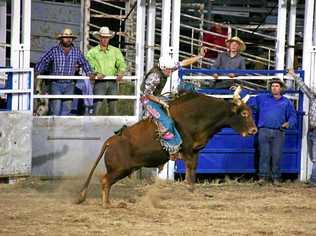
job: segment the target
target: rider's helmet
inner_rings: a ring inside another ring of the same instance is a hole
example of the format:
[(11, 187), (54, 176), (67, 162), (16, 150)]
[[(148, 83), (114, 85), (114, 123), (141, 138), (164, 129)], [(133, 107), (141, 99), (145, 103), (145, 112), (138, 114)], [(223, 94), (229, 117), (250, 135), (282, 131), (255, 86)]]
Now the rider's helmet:
[(176, 68), (177, 64), (173, 59), (171, 56), (167, 55), (168, 56), (163, 56), (159, 58), (159, 65), (160, 69), (172, 69)]

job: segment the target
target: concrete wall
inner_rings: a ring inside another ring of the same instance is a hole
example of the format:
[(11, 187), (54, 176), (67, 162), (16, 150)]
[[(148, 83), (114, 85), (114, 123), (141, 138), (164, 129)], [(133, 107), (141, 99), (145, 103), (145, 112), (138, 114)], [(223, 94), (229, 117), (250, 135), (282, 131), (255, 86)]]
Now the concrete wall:
[(32, 156), (31, 147), (32, 113), (28, 112), (0, 112), (0, 177), (17, 176), (26, 176), (31, 174), (31, 162)]
[[(33, 120), (32, 149), (33, 153), (32, 166), (32, 175), (41, 176), (71, 176), (86, 175), (91, 168), (99, 152), (102, 145), (107, 138), (113, 135), (113, 131), (118, 130), (124, 124), (130, 125), (136, 122), (136, 118), (130, 117), (125, 117), (121, 118), (115, 117), (98, 117), (86, 116), (84, 117), (46, 117), (34, 117)], [(100, 166), (104, 171), (104, 164), (102, 160)]]

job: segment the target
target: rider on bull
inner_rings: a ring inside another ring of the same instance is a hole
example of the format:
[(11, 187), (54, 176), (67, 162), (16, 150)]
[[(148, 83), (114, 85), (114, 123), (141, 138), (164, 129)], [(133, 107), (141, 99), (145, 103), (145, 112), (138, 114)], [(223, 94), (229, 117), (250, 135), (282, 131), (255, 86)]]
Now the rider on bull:
[(204, 57), (205, 53), (205, 48), (202, 47), (198, 56), (194, 56), (186, 59), (180, 62), (175, 62), (171, 56), (164, 56), (159, 58), (159, 64), (154, 66), (146, 75), (141, 87), (142, 96), (141, 99), (144, 109), (150, 117), (152, 117), (156, 122), (158, 126), (159, 133), (161, 134), (160, 140), (161, 144), (165, 150), (169, 152), (170, 160), (182, 159), (179, 153), (182, 143), (182, 139), (179, 133), (176, 129), (172, 120), (166, 113), (166, 110), (168, 110), (169, 106), (166, 101), (166, 98), (162, 97), (161, 93), (167, 81), (167, 79), (173, 72), (177, 70), (181, 67), (190, 65), (196, 62), (200, 59)]

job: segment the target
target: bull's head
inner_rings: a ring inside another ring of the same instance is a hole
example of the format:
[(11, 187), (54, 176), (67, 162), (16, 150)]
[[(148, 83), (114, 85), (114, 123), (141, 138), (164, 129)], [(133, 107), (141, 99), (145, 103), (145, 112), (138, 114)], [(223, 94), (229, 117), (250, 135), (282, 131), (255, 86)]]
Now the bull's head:
[(247, 100), (249, 99), (249, 95), (247, 95), (242, 99), (240, 99), (240, 95), (239, 94), (241, 90), (240, 86), (238, 86), (235, 91), (231, 105), (232, 116), (230, 118), (229, 123), (231, 127), (243, 136), (253, 135), (257, 133), (257, 128), (253, 119), (252, 111), (251, 110), (246, 104)]

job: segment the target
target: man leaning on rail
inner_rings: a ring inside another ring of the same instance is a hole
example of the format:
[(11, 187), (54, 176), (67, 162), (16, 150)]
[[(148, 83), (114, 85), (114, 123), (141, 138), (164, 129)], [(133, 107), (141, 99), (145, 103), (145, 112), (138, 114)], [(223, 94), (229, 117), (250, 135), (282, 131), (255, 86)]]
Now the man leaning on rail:
[[(86, 57), (92, 67), (93, 71), (98, 75), (95, 78), (95, 82), (93, 91), (95, 95), (116, 95), (118, 91), (117, 86), (118, 86), (117, 82), (121, 81), (126, 70), (126, 64), (122, 53), (120, 49), (109, 44), (111, 38), (113, 38), (114, 34), (108, 27), (101, 27), (99, 31), (93, 32), (94, 37), (99, 40), (99, 45), (90, 49), (87, 54)], [(112, 99), (107, 99), (106, 101), (109, 115), (117, 115), (116, 100)], [(102, 100), (99, 99), (94, 101), (94, 113), (97, 115), (101, 115)], [(102, 80), (106, 76), (116, 76), (116, 81), (106, 80)]]
[[(50, 49), (41, 57), (40, 61), (36, 64), (35, 69), (35, 75), (41, 74), (48, 71), (50, 75), (67, 76), (74, 76), (76, 71), (76, 67), (78, 66), (82, 67), (83, 70), (87, 76), (92, 76), (92, 71), (90, 66), (79, 49), (73, 45), (73, 41), (78, 37), (73, 34), (72, 29), (65, 28), (63, 32), (58, 35), (59, 44), (55, 46)], [(75, 81), (67, 79), (59, 80), (51, 80), (50, 89), (50, 94), (55, 95), (74, 95)], [(61, 115), (70, 115), (71, 107), (72, 103), (72, 99), (51, 99), (49, 103), (50, 114), (58, 116)]]

